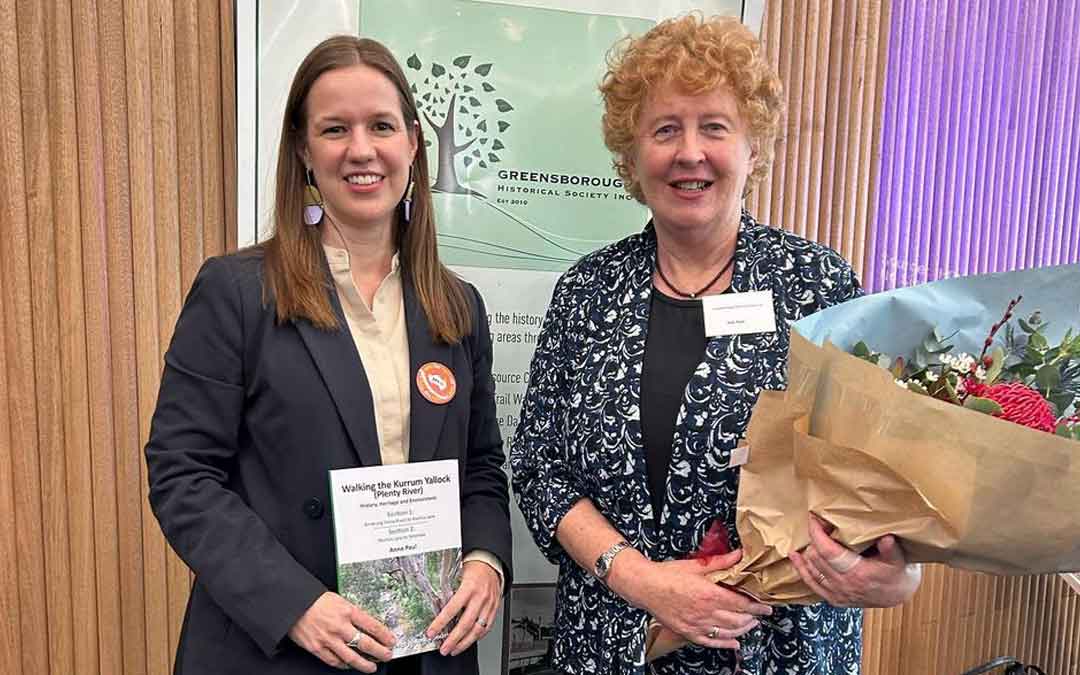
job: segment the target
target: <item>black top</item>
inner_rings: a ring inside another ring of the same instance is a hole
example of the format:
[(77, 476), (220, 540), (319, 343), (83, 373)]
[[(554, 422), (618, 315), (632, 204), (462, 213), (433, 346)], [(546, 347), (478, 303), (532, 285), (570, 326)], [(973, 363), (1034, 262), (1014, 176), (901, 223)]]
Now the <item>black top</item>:
[(691, 376), (704, 358), (706, 341), (704, 333), (704, 315), (701, 301), (672, 298), (653, 288), (652, 293), (641, 384), (641, 425), (651, 501), (655, 519), (659, 522), (664, 499), (676, 420)]

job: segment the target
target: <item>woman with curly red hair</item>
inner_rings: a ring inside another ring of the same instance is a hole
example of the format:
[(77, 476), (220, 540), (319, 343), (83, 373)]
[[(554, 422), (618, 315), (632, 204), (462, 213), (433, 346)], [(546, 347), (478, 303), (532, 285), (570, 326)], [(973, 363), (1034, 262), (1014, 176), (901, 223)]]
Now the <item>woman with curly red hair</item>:
[(706, 565), (688, 559), (716, 520), (733, 532), (739, 468), (732, 452), (744, 432), (759, 391), (785, 387), (790, 322), (862, 293), (851, 266), (834, 251), (779, 229), (758, 224), (741, 206), (748, 189), (768, 170), (782, 115), (782, 89), (755, 36), (735, 19), (689, 16), (662, 22), (641, 37), (627, 39), (613, 51), (600, 90), (604, 101), (603, 134), (628, 192), (653, 212), (644, 230), (582, 259), (559, 280), (545, 319), (511, 456), (516, 497), (541, 551), (560, 568), (552, 664), (566, 674), (645, 673), (645, 631), (651, 617), (694, 643), (652, 664), (659, 673), (732, 673), (740, 649), (743, 673), (854, 673), (859, 671), (861, 612), (853, 607), (894, 605), (911, 596), (920, 580), (893, 537), (882, 538), (873, 557), (856, 555), (830, 539), (816, 522), (811, 525), (812, 546), (792, 557), (804, 580), (830, 602), (808, 607), (768, 607), (708, 581), (704, 575), (736, 564), (741, 552), (715, 557)]

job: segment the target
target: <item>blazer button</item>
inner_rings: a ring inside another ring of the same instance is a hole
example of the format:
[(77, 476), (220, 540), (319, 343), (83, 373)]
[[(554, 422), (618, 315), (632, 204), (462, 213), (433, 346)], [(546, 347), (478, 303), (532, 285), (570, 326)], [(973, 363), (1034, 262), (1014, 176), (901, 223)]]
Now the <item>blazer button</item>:
[(317, 498), (313, 497), (306, 500), (303, 505), (303, 511), (310, 519), (319, 519), (323, 515), (325, 510), (322, 502)]

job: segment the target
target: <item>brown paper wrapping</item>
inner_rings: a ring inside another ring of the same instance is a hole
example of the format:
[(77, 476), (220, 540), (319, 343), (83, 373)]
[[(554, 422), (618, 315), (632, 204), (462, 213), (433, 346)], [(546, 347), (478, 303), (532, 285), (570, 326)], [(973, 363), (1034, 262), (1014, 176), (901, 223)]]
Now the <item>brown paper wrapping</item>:
[[(804, 585), (786, 556), (808, 544), (807, 519), (811, 511), (836, 528), (832, 536), (852, 549), (863, 550), (884, 534), (898, 535), (911, 562), (938, 562), (959, 568), (1002, 575), (1080, 572), (1080, 443), (1024, 427), (901, 389), (888, 372), (827, 344), (821, 348), (792, 331), (788, 392), (762, 392), (746, 432), (751, 455), (741, 474), (735, 524), (745, 553), (738, 566), (712, 575), (713, 579), (772, 604), (808, 604), (821, 600)], [(647, 659), (655, 659), (685, 644), (684, 639), (654, 623), (649, 628)]]

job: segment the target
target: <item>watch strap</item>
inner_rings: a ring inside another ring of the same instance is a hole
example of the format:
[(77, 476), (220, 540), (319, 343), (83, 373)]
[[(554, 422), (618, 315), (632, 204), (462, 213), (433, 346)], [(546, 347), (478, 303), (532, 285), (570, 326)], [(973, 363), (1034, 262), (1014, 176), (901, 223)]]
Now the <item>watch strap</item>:
[(594, 564), (594, 572), (596, 577), (601, 580), (605, 580), (609, 573), (614, 559), (618, 553), (630, 547), (630, 544), (625, 540), (619, 540), (610, 547), (599, 556)]

